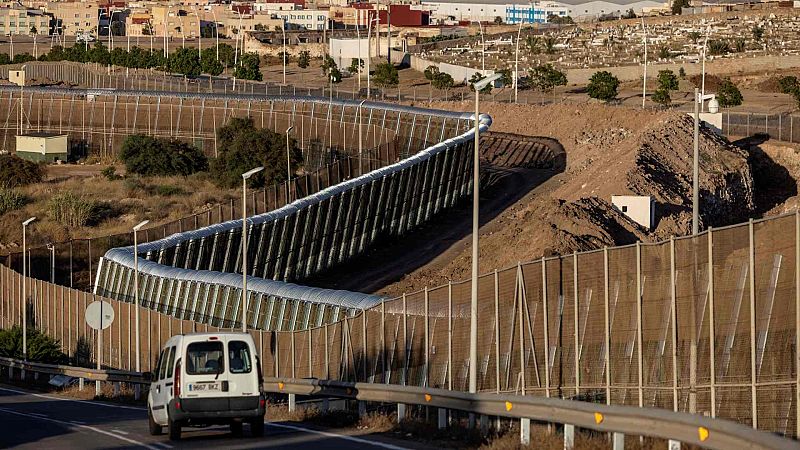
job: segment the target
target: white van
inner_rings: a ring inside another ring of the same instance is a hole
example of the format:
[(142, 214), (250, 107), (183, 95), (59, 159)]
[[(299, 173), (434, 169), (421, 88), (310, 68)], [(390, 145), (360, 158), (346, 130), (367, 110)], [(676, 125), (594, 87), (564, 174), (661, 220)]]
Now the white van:
[(202, 427), (211, 425), (228, 424), (235, 435), (241, 434), (243, 422), (249, 423), (253, 436), (262, 436), (264, 432), (264, 419), (266, 408), (266, 400), (262, 390), (263, 380), (259, 358), (255, 354), (256, 347), (250, 334), (232, 332), (196, 333), (172, 336), (161, 350), (155, 370), (150, 376), (151, 384), (148, 399), (149, 430), (152, 435), (162, 434), (162, 427), (167, 427), (170, 440), (180, 440), (182, 427)]

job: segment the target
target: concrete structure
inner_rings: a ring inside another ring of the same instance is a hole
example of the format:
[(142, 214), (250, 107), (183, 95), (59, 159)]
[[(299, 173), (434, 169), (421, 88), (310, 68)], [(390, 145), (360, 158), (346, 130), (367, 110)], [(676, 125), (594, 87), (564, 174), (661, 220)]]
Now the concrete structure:
[(50, 31), (50, 17), (40, 10), (36, 9), (30, 9), (17, 6), (18, 7), (0, 8), (0, 35), (6, 35), (10, 34), (19, 35), (47, 35)]
[(470, 21), (493, 22), (498, 16), (505, 23), (519, 23), (520, 20), (544, 23), (550, 14), (561, 16), (569, 16), (576, 20), (595, 18), (605, 15), (621, 15), (631, 9), (640, 14), (644, 8), (660, 8), (664, 6), (664, 2), (649, 0), (600, 0), (596, 1), (574, 0), (563, 0), (555, 2), (535, 2), (532, 9), (529, 2), (510, 2), (506, 0), (460, 0), (456, 1), (440, 0), (422, 0), (422, 5), (431, 10), (432, 18), (441, 21), (453, 20), (458, 21)]
[(648, 229), (652, 229), (655, 224), (655, 202), (652, 196), (637, 196), (623, 195), (621, 196), (612, 196), (612, 205), (629, 218), (640, 225)]
[(9, 73), (8, 79), (10, 83), (15, 84), (21, 86), (25, 85), (25, 70), (10, 70)]
[(68, 155), (67, 135), (54, 133), (39, 132), (20, 135), (16, 135), (16, 154), (21, 158), (37, 162), (46, 162), (50, 163), (58, 161), (67, 161)]
[(506, 16), (504, 22), (511, 24), (517, 24), (521, 22), (526, 24), (537, 23), (547, 23), (550, 16), (565, 17), (569, 15), (569, 8), (554, 2), (544, 3), (540, 2), (528, 4), (514, 4), (506, 8)]
[(312, 10), (296, 10), (292, 11), (280, 10), (269, 10), (268, 13), (273, 17), (282, 19), (286, 23), (287, 29), (326, 30), (330, 28), (329, 24), (330, 14), (330, 10)]
[(52, 14), (55, 20), (60, 23), (64, 34), (68, 36), (74, 36), (83, 33), (97, 34), (99, 26), (99, 6), (97, 2), (49, 2), (47, 8), (47, 12)]
[(133, 12), (126, 17), (126, 22), (125, 27), (126, 35), (136, 37), (154, 35), (154, 29), (152, 24), (153, 20), (152, 13), (141, 11)]

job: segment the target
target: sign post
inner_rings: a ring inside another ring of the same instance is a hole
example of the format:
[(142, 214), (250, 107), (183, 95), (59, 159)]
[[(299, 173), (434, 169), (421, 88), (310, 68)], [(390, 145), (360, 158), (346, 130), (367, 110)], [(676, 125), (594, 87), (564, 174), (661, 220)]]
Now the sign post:
[[(91, 328), (97, 331), (97, 361), (96, 368), (101, 371), (102, 351), (103, 345), (102, 330), (108, 328), (114, 322), (115, 314), (112, 305), (104, 301), (94, 301), (87, 306), (85, 313), (85, 320), (87, 325)], [(98, 397), (101, 393), (101, 382), (96, 379), (95, 390)]]

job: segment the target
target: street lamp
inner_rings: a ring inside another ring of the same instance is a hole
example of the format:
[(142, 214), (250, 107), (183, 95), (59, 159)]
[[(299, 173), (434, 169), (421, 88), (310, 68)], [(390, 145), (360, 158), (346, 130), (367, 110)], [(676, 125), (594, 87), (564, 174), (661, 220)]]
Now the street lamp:
[[(371, 49), (371, 31), (373, 22), (378, 23), (379, 19), (377, 16), (376, 18), (368, 20), (368, 41), (367, 45), (368, 47), (366, 64), (367, 80), (367, 97), (369, 98), (371, 94), (370, 87), (370, 71)], [(375, 33), (379, 33), (377, 29)], [(378, 34), (378, 36), (378, 42), (380, 39)], [(368, 12), (368, 17), (370, 16)]]
[(362, 108), (366, 100), (362, 100), (358, 106), (358, 121), (359, 119), (358, 126), (358, 156), (359, 172), (359, 176), (363, 174), (362, 157), (362, 150), (363, 146), (362, 141), (363, 137), (362, 124)]
[(138, 263), (138, 231), (143, 227), (149, 223), (149, 220), (145, 220), (133, 227), (134, 249), (134, 280), (135, 310), (135, 333), (136, 371), (141, 373), (141, 359), (140, 354), (141, 350), (140, 333), (140, 301), (138, 275), (139, 274)]
[(36, 220), (36, 217), (31, 217), (22, 222), (23, 232), (23, 250), (22, 254), (23, 258), (23, 272), (22, 295), (22, 324), (23, 328), (22, 333), (23, 337), (23, 360), (27, 360), (27, 307), (28, 303), (27, 298), (27, 292), (28, 276), (27, 269), (28, 261), (26, 237), (27, 233), (27, 228), (32, 222)]
[(642, 108), (645, 109), (646, 91), (647, 69), (647, 32), (644, 20), (644, 17), (642, 17), (642, 27), (644, 35), (643, 37), (644, 47), (643, 82)]
[(212, 16), (214, 19), (214, 25), (216, 44), (216, 56), (218, 63), (219, 61), (219, 38), (218, 31), (219, 23), (217, 19), (215, 11), (212, 5), (211, 13), (212, 11)]
[(481, 21), (479, 20), (475, 22), (477, 22), (479, 26), (481, 37), (481, 42), (482, 50), (481, 54), (482, 60), (482, 72), (485, 71), (485, 39)]
[[(707, 45), (710, 32), (710, 25), (706, 30), (706, 34), (703, 46), (702, 55), (702, 67), (701, 90), (701, 94), (704, 98), (705, 94), (705, 66), (707, 50)], [(703, 105), (701, 103), (701, 110), (703, 109)]]
[[(515, 59), (514, 87), (514, 101), (516, 105), (518, 98), (518, 90), (519, 68), (519, 47), (521, 36), (521, 29), (525, 19), (521, 18), (520, 19), (516, 44)], [(534, 9), (532, 1), (529, 5), (531, 13), (531, 21), (533, 22)]]
[(283, 84), (286, 85), (286, 62), (287, 58), (286, 47), (286, 37), (285, 32), (286, 20), (284, 19), (281, 30), (282, 32), (282, 37), (283, 53), (282, 57), (283, 71)]
[(289, 126), (285, 132), (286, 136), (286, 143), (287, 165), (287, 174), (286, 197), (286, 203), (288, 204), (291, 198), (290, 195), (291, 170), (290, 155), (290, 142), (289, 133), (293, 130), (294, 126)]
[(477, 331), (478, 325), (477, 321), (478, 303), (478, 279), (479, 211), (479, 146), (480, 142), (479, 131), (480, 120), (479, 103), (480, 90), (502, 77), (496, 73), (473, 84), (475, 95), (475, 119), (473, 161), (473, 216), (472, 239), (472, 269), (471, 292), (470, 323), (470, 353), (469, 376), (469, 393), (476, 393), (477, 389)]
[(717, 113), (719, 109), (719, 104), (714, 94), (704, 95), (699, 92), (695, 87), (694, 96), (694, 129), (693, 152), (693, 174), (692, 197), (692, 234), (697, 235), (699, 231), (699, 121), (699, 111), (705, 100), (709, 100), (708, 108), (710, 113)]
[(242, 221), (242, 292), (243, 306), (242, 329), (243, 333), (247, 331), (246, 315), (247, 315), (249, 299), (247, 292), (247, 207), (246, 203), (247, 197), (246, 193), (247, 187), (247, 180), (253, 175), (263, 170), (265, 167), (257, 167), (242, 174), (243, 184)]

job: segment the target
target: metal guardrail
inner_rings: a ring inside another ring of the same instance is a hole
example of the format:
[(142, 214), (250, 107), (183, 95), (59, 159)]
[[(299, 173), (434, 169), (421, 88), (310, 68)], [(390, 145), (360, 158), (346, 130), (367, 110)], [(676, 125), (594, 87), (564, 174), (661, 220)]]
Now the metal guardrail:
[[(473, 394), (442, 389), (370, 383), (358, 383), (312, 379), (266, 378), (263, 386), (267, 392), (311, 396), (321, 396), (373, 402), (428, 406), (448, 410), (455, 410), (483, 415), (535, 420), (600, 431), (660, 438), (712, 449), (726, 450), (734, 448), (771, 450), (800, 448), (797, 442), (730, 421), (668, 410), (609, 405), (542, 397), (483, 393)], [(0, 366), (33, 372), (56, 375), (64, 375), (98, 381), (149, 384), (141, 373), (116, 370), (102, 370), (22, 361), (10, 358), (0, 357)]]

